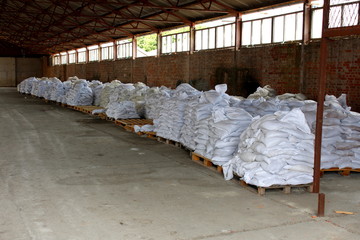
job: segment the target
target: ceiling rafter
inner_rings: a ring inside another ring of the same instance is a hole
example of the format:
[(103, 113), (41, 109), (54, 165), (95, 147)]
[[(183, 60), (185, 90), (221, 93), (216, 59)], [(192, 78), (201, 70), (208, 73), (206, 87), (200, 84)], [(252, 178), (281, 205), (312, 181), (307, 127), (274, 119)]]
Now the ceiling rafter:
[(171, 28), (185, 26), (208, 19), (236, 15), (240, 12), (263, 7), (274, 4), (294, 2), (294, 0), (240, 0), (234, 1), (224, 0), (99, 0), (8, 0), (1, 1), (0, 22), (0, 39), (28, 50), (33, 53), (61, 51), (73, 46), (85, 46), (104, 41), (112, 41), (141, 34), (152, 33)]

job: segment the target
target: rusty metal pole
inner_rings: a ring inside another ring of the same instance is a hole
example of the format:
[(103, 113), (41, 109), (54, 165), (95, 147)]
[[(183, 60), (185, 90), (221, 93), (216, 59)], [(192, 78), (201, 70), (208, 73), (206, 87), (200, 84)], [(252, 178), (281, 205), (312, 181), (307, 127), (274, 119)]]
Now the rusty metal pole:
[(323, 193), (319, 193), (318, 196), (318, 211), (317, 216), (320, 217), (324, 217), (325, 209), (325, 194)]
[(314, 175), (313, 192), (318, 193), (318, 216), (320, 217), (324, 216), (325, 208), (325, 194), (319, 193), (320, 189), (320, 177), (321, 157), (322, 135), (323, 115), (324, 105), (326, 86), (326, 73), (328, 53), (328, 45), (329, 39), (324, 36), (324, 32), (328, 29), (330, 4), (328, 0), (324, 0), (323, 17), (323, 21), (322, 36), (320, 48), (320, 76), (318, 84), (318, 98), (316, 120), (315, 145), (314, 154)]
[(327, 51), (328, 39), (324, 37), (321, 41), (320, 54), (320, 78), (318, 84), (318, 99), (317, 106), (316, 123), (315, 138), (314, 161), (314, 180), (313, 193), (319, 193), (320, 187), (320, 177), (321, 157), (322, 135), (323, 116), (324, 104), (326, 85), (326, 67)]

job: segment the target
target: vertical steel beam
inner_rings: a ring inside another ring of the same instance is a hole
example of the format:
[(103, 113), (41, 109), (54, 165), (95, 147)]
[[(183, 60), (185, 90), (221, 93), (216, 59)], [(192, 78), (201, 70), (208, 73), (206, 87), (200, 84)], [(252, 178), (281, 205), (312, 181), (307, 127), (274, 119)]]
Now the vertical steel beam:
[(114, 61), (117, 60), (118, 51), (117, 46), (117, 42), (115, 39), (113, 42), (113, 59)]
[(89, 63), (89, 52), (88, 47), (86, 47), (85, 56), (85, 62), (88, 63)]
[(195, 25), (193, 22), (190, 26), (190, 54), (193, 54), (195, 50)]
[(325, 194), (323, 193), (319, 193), (318, 196), (318, 211), (317, 216), (320, 217), (324, 217), (325, 209)]
[[(326, 73), (328, 53), (328, 45), (329, 39), (326, 37), (324, 37), (324, 32), (328, 29), (329, 19), (330, 4), (330, 0), (324, 0), (323, 14), (322, 35), (320, 50), (320, 75), (318, 83), (318, 98), (316, 120), (315, 145), (314, 154), (314, 178), (313, 193), (319, 193), (320, 189), (320, 176), (321, 158), (322, 136), (323, 114), (324, 108), (324, 104), (326, 88), (326, 79), (327, 73)], [(318, 217), (324, 216), (325, 194), (321, 193), (318, 196)]]
[(235, 20), (235, 50), (239, 50), (241, 46), (242, 36), (242, 14), (240, 13), (238, 13)]
[(310, 41), (311, 31), (311, 7), (310, 0), (304, 0), (303, 11), (303, 31), (302, 36), (303, 34), (303, 42), (301, 42), (305, 45), (308, 45)]
[(98, 61), (99, 63), (102, 59), (101, 60), (102, 56), (102, 48), (100, 44), (97, 44), (98, 48)]
[(136, 36), (133, 36), (132, 41), (132, 58), (133, 60), (137, 58), (137, 41)]
[(75, 51), (75, 64), (78, 64), (78, 52), (76, 48)]
[(305, 85), (304, 81), (305, 77), (305, 46), (309, 44), (311, 36), (311, 0), (304, 0), (303, 9), (303, 26), (302, 37), (301, 54), (300, 67), (299, 92), (303, 93), (305, 90)]
[(162, 52), (162, 34), (160, 30), (157, 32), (157, 57), (160, 57)]

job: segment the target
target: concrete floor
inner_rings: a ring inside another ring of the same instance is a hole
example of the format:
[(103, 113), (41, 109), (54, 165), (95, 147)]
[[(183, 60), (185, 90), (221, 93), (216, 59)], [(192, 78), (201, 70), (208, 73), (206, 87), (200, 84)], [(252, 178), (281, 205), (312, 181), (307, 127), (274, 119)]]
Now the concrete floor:
[[(0, 88), (0, 240), (78, 240), (193, 239), (225, 240), (252, 239), (360, 239), (360, 174), (353, 174), (347, 178), (334, 174), (327, 174), (322, 180), (322, 192), (326, 193), (326, 218), (314, 218), (317, 206), (317, 195), (300, 191), (288, 195), (275, 191), (269, 192), (263, 198), (239, 186), (235, 182), (223, 180), (221, 176), (191, 161), (188, 154), (183, 150), (129, 133), (109, 122), (98, 120), (84, 114), (52, 104), (46, 104), (41, 100), (18, 94), (13, 88)], [(335, 210), (356, 212), (354, 215), (335, 214)]]

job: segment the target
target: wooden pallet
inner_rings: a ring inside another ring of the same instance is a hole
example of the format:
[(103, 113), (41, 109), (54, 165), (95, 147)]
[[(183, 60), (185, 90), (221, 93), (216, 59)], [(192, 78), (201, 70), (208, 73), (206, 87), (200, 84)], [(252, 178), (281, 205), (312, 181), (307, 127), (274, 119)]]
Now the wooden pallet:
[(81, 107), (83, 106), (72, 106), (72, 110), (73, 109), (77, 111), (81, 111)]
[(177, 146), (175, 147), (180, 147), (182, 146), (181, 143), (168, 139), (158, 136), (155, 137), (157, 137), (157, 141), (170, 145)]
[(107, 117), (105, 113), (99, 113), (101, 114), (94, 115), (92, 116), (96, 116), (100, 118), (101, 119), (106, 120)]
[(223, 171), (221, 166), (216, 165), (209, 159), (201, 155), (194, 152), (191, 153), (191, 158), (194, 162), (199, 163), (199, 164), (209, 168), (213, 170), (215, 170), (220, 173), (224, 172)]
[(145, 136), (145, 137), (157, 140), (156, 132), (136, 132), (137, 135), (141, 136)]
[(106, 120), (108, 121), (115, 122), (115, 119), (110, 117), (106, 116)]
[[(115, 124), (122, 127), (126, 130), (131, 132), (135, 132), (134, 126), (136, 125), (141, 126), (149, 124), (151, 125), (153, 124), (153, 120), (151, 119), (118, 119), (120, 120), (115, 120)], [(138, 135), (140, 135), (139, 133)]]
[(337, 172), (341, 175), (344, 176), (348, 176), (352, 173), (350, 172), (360, 172), (360, 168), (355, 169), (353, 168), (331, 168), (327, 169), (321, 169), (320, 172), (321, 176), (323, 176), (325, 172)]
[(88, 114), (92, 114), (92, 111), (95, 110), (100, 109), (104, 109), (104, 108), (96, 106), (81, 106), (81, 110), (79, 111), (81, 111)]
[(153, 120), (151, 119), (118, 119), (120, 120), (116, 120), (116, 124), (120, 126), (133, 125), (137, 125), (141, 126), (149, 124), (149, 125), (153, 125)]
[(241, 180), (240, 181), (240, 185), (248, 189), (248, 190), (257, 192), (258, 194), (262, 196), (265, 195), (266, 191), (271, 190), (282, 190), (282, 192), (286, 194), (290, 194), (293, 188), (305, 188), (308, 192), (312, 192), (313, 188), (313, 185), (311, 184), (290, 185), (275, 185), (267, 187), (262, 187), (250, 184), (247, 184), (245, 181)]

